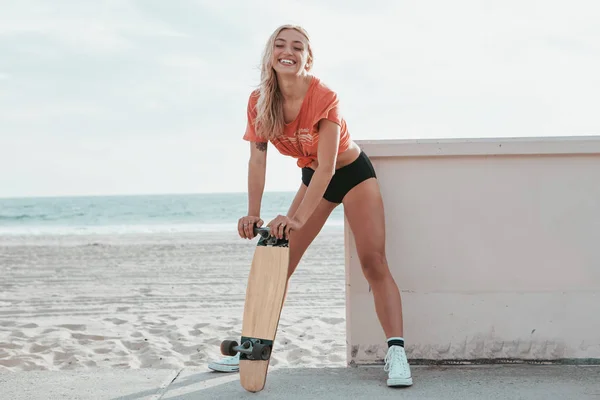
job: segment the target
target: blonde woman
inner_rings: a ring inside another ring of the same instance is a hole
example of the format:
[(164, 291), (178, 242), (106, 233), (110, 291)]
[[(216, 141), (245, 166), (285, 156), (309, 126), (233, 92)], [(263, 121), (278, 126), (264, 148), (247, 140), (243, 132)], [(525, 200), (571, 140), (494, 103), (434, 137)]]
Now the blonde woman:
[[(302, 183), (286, 215), (280, 215), (267, 224), (275, 236), (290, 238), (290, 263), (288, 278), (292, 275), (305, 251), (319, 232), (335, 207), (343, 203), (346, 217), (355, 237), (356, 245), (363, 272), (372, 289), (377, 315), (387, 338), (388, 349), (384, 369), (388, 374), (387, 385), (392, 386), (412, 386), (411, 372), (404, 349), (402, 309), (400, 292), (388, 268), (385, 251), (385, 233), (383, 204), (375, 171), (368, 157), (351, 138), (345, 121), (341, 113), (337, 94), (310, 72), (313, 64), (313, 55), (308, 33), (300, 26), (284, 25), (275, 30), (268, 41), (263, 55), (260, 87), (250, 94), (247, 110), (248, 123), (243, 139), (250, 142), (250, 155), (248, 167), (248, 215), (241, 218), (238, 224), (239, 235), (243, 238), (253, 239), (253, 225), (262, 226), (264, 222), (260, 217), (260, 207), (265, 181), (267, 147), (270, 142), (281, 154), (294, 157), (301, 172)], [(210, 369), (227, 372), (239, 371), (239, 355), (210, 363)]]

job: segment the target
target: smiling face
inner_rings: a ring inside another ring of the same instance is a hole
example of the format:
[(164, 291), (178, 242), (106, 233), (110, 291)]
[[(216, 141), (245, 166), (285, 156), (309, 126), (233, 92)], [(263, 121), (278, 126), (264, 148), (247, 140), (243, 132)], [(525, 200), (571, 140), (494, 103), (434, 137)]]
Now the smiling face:
[(273, 45), (273, 50), (272, 65), (274, 70), (279, 74), (286, 74), (301, 75), (310, 69), (312, 62), (312, 55), (307, 37), (295, 29), (284, 29), (276, 36)]

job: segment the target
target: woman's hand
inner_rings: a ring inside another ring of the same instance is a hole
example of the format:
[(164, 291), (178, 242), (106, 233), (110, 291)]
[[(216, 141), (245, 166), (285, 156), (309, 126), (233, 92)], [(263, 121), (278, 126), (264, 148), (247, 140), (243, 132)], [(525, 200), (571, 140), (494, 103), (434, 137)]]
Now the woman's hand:
[(290, 231), (298, 230), (304, 225), (299, 221), (282, 215), (278, 215), (278, 216), (266, 225), (270, 228), (271, 236), (281, 239), (285, 238), (286, 240), (290, 238), (289, 237)]
[(254, 233), (254, 226), (261, 227), (264, 222), (260, 217), (254, 216), (246, 216), (239, 219), (238, 224), (238, 232), (241, 238), (250, 239), (254, 238), (256, 236)]

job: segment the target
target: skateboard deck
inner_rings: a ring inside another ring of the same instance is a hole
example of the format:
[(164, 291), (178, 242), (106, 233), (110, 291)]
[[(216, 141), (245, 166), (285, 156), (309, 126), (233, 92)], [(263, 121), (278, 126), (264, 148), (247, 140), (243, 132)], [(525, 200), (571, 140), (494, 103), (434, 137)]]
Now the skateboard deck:
[(221, 343), (221, 352), (225, 355), (234, 355), (240, 353), (239, 373), (241, 386), (248, 391), (253, 392), (261, 391), (265, 386), (271, 354), (278, 326), (286, 289), (289, 260), (289, 248), (287, 240), (271, 237), (269, 228), (255, 228), (255, 232), (259, 237), (250, 269), (246, 293), (240, 345), (235, 341), (226, 340)]

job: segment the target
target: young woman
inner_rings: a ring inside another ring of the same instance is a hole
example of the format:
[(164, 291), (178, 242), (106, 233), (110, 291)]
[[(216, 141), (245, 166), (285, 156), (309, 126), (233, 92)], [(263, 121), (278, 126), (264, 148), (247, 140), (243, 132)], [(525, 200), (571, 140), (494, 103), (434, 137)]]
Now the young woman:
[[(313, 62), (313, 55), (308, 33), (300, 26), (284, 25), (275, 30), (268, 41), (263, 55), (260, 87), (250, 94), (247, 111), (248, 124), (243, 139), (250, 142), (248, 181), (249, 200), (248, 215), (240, 218), (238, 225), (239, 234), (242, 238), (253, 239), (253, 225), (262, 226), (264, 222), (260, 217), (260, 208), (265, 181), (267, 147), (270, 142), (281, 154), (294, 157), (301, 172), (302, 183), (286, 215), (279, 215), (267, 224), (275, 236), (290, 238), (290, 263), (288, 278), (292, 275), (305, 251), (319, 232), (335, 207), (343, 203), (346, 217), (354, 235), (362, 270), (372, 289), (377, 316), (387, 337), (388, 350), (385, 360), (389, 386), (411, 386), (412, 378), (404, 349), (401, 295), (388, 267), (385, 250), (385, 225), (383, 204), (375, 172), (369, 158), (350, 137), (346, 123), (340, 111), (337, 94), (310, 72)], [(210, 363), (209, 368), (220, 371), (231, 372), (238, 371), (239, 355)]]

